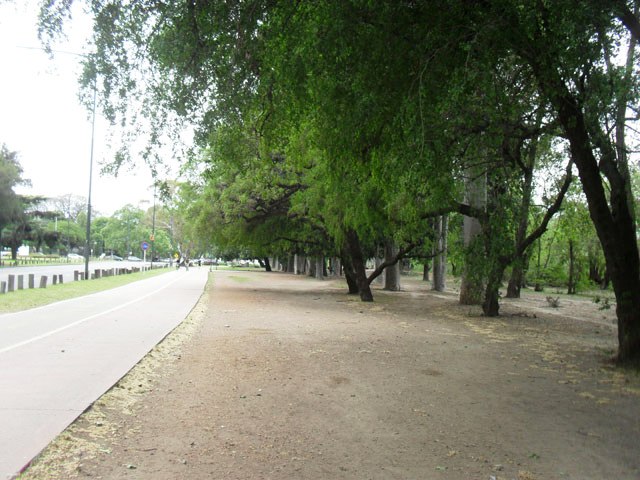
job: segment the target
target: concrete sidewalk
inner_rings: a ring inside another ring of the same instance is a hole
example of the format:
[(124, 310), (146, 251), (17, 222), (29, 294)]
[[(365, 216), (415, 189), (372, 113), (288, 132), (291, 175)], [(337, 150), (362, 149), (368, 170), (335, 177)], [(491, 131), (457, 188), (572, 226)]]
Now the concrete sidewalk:
[(150, 350), (187, 316), (201, 295), (208, 276), (208, 269), (193, 268), (189, 271), (170, 271), (166, 274), (111, 290), (27, 311), (0, 315), (0, 423), (3, 427), (0, 431), (0, 478), (11, 478), (18, 474), (43, 448), (124, 375)]

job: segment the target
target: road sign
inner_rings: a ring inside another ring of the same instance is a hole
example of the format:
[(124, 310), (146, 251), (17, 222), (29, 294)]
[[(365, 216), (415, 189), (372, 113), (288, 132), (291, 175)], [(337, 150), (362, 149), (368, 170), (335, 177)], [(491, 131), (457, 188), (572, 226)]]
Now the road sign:
[(141, 244), (142, 251), (143, 250), (145, 251), (149, 248), (149, 244), (145, 241), (144, 240)]

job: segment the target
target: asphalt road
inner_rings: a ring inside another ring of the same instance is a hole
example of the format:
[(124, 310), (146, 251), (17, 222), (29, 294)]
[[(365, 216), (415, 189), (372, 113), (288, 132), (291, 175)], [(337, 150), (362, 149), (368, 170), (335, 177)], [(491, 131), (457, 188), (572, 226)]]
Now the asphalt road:
[(21, 312), (0, 315), (0, 446), (0, 478), (11, 478), (21, 471), (35, 456), (97, 399), (117, 382), (147, 353), (186, 317), (202, 294), (207, 279), (208, 267), (175, 270), (171, 269), (165, 274), (114, 289)]

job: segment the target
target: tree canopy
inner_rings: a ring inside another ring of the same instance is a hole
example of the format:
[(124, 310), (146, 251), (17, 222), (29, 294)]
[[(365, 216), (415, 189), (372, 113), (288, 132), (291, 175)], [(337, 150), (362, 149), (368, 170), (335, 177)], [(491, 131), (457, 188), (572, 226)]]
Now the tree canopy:
[[(341, 256), (347, 278), (365, 301), (372, 298), (364, 262), (383, 245), (398, 245), (395, 262), (415, 249), (429, 250), (434, 238), (432, 218), (449, 213), (465, 215), (466, 275), (481, 286), (485, 315), (498, 314), (498, 287), (508, 266), (525, 265), (530, 248), (552, 224), (576, 171), (616, 297), (621, 361), (640, 358), (640, 272), (629, 143), (638, 108), (637, 57), (635, 46), (639, 33), (636, 1), (557, 0), (553, 2), (498, 0), (472, 3), (461, 1), (357, 1), (282, 2), (262, 0), (141, 2), (85, 0), (94, 17), (94, 50), (85, 63), (85, 85), (97, 85), (106, 114), (125, 126), (144, 115), (151, 149), (185, 121), (195, 127), (198, 150), (190, 160), (202, 162), (205, 174), (184, 195), (193, 198), (193, 223), (184, 226), (225, 248), (245, 248), (257, 256), (291, 253)], [(45, 1), (40, 25), (46, 37), (60, 33), (72, 1)], [(544, 185), (548, 190), (540, 202), (534, 202)]]

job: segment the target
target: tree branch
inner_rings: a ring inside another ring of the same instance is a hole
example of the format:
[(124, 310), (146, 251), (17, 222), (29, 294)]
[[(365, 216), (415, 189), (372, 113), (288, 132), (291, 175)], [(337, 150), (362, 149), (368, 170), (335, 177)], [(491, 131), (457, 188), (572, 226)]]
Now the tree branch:
[(483, 219), (487, 216), (484, 210), (461, 203), (457, 203), (452, 205), (447, 206), (434, 210), (423, 213), (420, 218), (423, 220), (440, 216), (451, 213), (458, 213), (472, 218)]
[(367, 277), (368, 284), (371, 284), (384, 270), (387, 267), (395, 265), (398, 261), (405, 257), (409, 252), (421, 244), (423, 242), (416, 242), (412, 243), (409, 243), (406, 247), (399, 249), (398, 253), (391, 259), (383, 262)]
[(572, 171), (573, 162), (571, 160), (567, 165), (565, 178), (553, 204), (547, 210), (540, 225), (529, 235), (525, 239), (520, 245), (518, 245), (515, 253), (514, 258), (522, 255), (530, 245), (542, 235), (546, 230), (551, 219), (559, 210), (566, 194), (569, 188), (573, 178)]
[(630, 10), (624, 1), (620, 1), (617, 6), (618, 10), (617, 15), (618, 18), (628, 30), (632, 36), (637, 40), (635, 41), (640, 41), (640, 21), (636, 15)]

